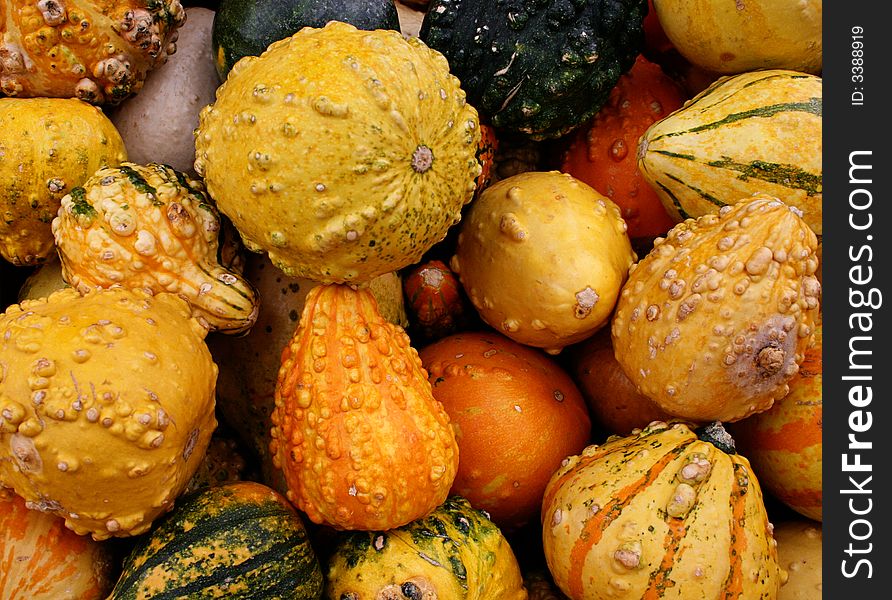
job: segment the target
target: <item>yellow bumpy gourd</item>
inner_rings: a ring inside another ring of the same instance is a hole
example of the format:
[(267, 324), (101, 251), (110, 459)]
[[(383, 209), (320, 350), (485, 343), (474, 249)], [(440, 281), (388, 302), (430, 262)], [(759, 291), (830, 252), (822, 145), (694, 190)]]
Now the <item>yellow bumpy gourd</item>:
[(113, 536), (137, 535), (147, 530), (154, 519), (169, 509), (199, 466), (215, 427), (214, 396), (217, 369), (205, 344), (206, 329), (190, 316), (189, 304), (173, 294), (150, 295), (146, 292), (118, 287), (94, 290), (83, 297), (70, 287), (46, 297), (11, 306), (0, 317), (0, 488), (11, 488), (27, 501), (28, 507), (61, 516), (71, 530), (101, 540)]
[(415, 38), (405, 39), (396, 31), (362, 31), (335, 20), (323, 28), (305, 28), (291, 37), (274, 43), (259, 57), (245, 57), (236, 64), (217, 93), (216, 102), (202, 110), (196, 136), (195, 172), (204, 177), (211, 196), (239, 230), (248, 248), (268, 253), (272, 262), (288, 274), (326, 283), (363, 282), (414, 263), (461, 218), (460, 208), (471, 200), (481, 168), (475, 156), (480, 134), (477, 111), (465, 102), (465, 94), (443, 56)]

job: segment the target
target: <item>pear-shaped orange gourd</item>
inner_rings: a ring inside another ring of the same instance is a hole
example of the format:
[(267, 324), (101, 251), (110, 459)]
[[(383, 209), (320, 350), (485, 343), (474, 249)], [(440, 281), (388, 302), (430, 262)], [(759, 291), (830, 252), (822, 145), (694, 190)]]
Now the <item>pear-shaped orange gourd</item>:
[(387, 530), (426, 516), (445, 500), (458, 470), (458, 446), (447, 414), (435, 399), (417, 353), (403, 329), (386, 321), (380, 314), (374, 297), (368, 288), (355, 289), (343, 284), (318, 285), (309, 292), (297, 329), (284, 350), (275, 393), (271, 449), (275, 466), (283, 470), (288, 489), (287, 497), (313, 521), (340, 529)]

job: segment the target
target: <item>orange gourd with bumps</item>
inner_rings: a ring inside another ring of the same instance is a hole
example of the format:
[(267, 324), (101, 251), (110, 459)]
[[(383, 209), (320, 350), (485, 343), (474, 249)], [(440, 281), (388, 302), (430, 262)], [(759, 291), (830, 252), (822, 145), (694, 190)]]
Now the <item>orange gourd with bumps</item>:
[(283, 471), (288, 489), (287, 497), (314, 521), (340, 529), (383, 530), (401, 526), (430, 513), (446, 499), (458, 466), (458, 447), (446, 412), (434, 398), (420, 360), (403, 329), (384, 320), (369, 288), (355, 289), (342, 284), (316, 286), (309, 292), (297, 330), (284, 350), (275, 393), (271, 449), (275, 466)]

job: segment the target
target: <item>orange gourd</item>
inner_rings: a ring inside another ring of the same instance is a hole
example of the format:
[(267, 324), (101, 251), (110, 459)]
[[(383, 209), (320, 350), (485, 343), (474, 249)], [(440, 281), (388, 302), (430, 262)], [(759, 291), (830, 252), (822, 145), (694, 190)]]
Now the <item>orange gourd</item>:
[(308, 293), (297, 329), (284, 351), (275, 391), (271, 449), (274, 465), (284, 472), (288, 498), (315, 523), (324, 523), (339, 529), (386, 530), (424, 517), (445, 501), (458, 467), (458, 447), (447, 414), (434, 398), (421, 362), (404, 329), (388, 322), (380, 315), (376, 301), (369, 288), (355, 289), (342, 283), (316, 286)]
[(26, 508), (24, 499), (15, 495), (8, 499), (0, 499), (0, 597), (4, 600), (96, 600), (104, 598), (111, 589), (113, 582), (111, 574), (114, 565), (108, 546), (67, 529), (62, 518), (51, 514)]
[(494, 128), (485, 124), (480, 124), (480, 129), (481, 137), (478, 143), (476, 153), (476, 157), (481, 166), (481, 171), (476, 180), (476, 193), (478, 193), (488, 185), (492, 179), (495, 156), (499, 146), (498, 140), (496, 136)]
[(583, 398), (568, 374), (553, 360), (539, 350), (520, 344), (494, 332), (468, 332), (451, 335), (423, 348), (419, 353), (433, 387), (434, 397), (441, 402), (456, 427), (461, 459), (452, 492), (468, 499), (475, 508), (486, 510), (497, 525), (504, 528), (519, 527), (538, 514), (545, 488), (551, 475), (565, 457), (579, 452), (588, 444), (591, 422)]
[(577, 132), (563, 158), (561, 170), (590, 185), (618, 205), (627, 224), (630, 238), (659, 236), (665, 233), (676, 223), (666, 211), (655, 192), (642, 177), (637, 166), (638, 139), (653, 123), (665, 117), (682, 106), (686, 97), (679, 85), (662, 71), (659, 66), (640, 55), (631, 70), (620, 78), (607, 103), (596, 115), (592, 121)]
[(412, 268), (406, 275), (403, 281), (403, 286), (410, 323), (409, 331), (413, 340), (423, 343), (439, 339), (463, 329), (472, 321), (473, 310), (455, 273), (442, 261), (434, 259), (422, 263)]
[(822, 521), (822, 432), (823, 426), (822, 391), (822, 324), (815, 327), (815, 344), (807, 349), (798, 373), (790, 383), (790, 392), (774, 404), (771, 409), (730, 425), (740, 450), (749, 458), (765, 489), (785, 504), (805, 516), (818, 521)]
[(622, 370), (615, 358), (610, 331), (605, 328), (590, 338), (573, 347), (569, 357), (570, 373), (583, 396), (594, 420), (611, 434), (627, 435), (633, 428), (643, 428), (652, 421), (665, 421), (671, 419), (670, 415), (659, 407), (654, 401), (639, 392)]
[(4, 0), (0, 4), (0, 93), (7, 96), (77, 98), (96, 104), (116, 105), (140, 90), (148, 74), (167, 62), (169, 56), (175, 53), (179, 27), (185, 22), (186, 15), (180, 0), (46, 0), (34, 1)]

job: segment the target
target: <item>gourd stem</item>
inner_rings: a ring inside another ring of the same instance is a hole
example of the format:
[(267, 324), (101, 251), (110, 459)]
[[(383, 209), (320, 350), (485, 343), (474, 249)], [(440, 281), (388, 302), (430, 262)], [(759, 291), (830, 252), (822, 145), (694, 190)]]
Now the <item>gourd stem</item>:
[(727, 454), (731, 455), (736, 454), (735, 442), (720, 421), (714, 421), (696, 430), (695, 432), (700, 440), (708, 442), (712, 444), (717, 448)]

